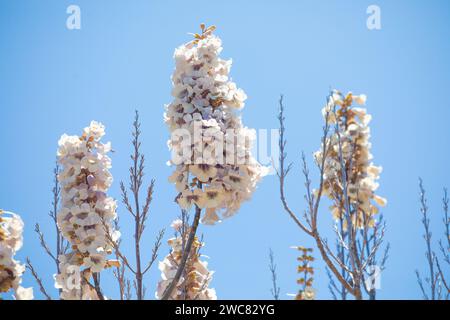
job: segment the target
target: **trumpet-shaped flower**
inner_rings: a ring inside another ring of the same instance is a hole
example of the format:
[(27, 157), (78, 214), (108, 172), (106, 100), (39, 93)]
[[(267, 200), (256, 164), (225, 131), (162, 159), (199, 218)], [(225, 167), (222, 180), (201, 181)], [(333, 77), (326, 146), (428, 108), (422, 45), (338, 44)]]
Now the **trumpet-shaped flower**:
[(173, 100), (166, 108), (164, 119), (172, 135), (168, 144), (173, 156), (170, 163), (177, 166), (169, 181), (175, 184), (179, 194), (177, 200), (181, 207), (186, 209), (195, 203), (199, 207), (208, 209), (208, 216), (202, 216), (202, 223), (213, 224), (219, 220), (218, 212), (224, 217), (229, 217), (236, 213), (242, 203), (250, 198), (260, 180), (267, 171), (253, 157), (250, 151), (256, 136), (253, 130), (244, 127), (237, 111), (243, 108), (247, 97), (243, 90), (239, 88), (230, 79), (231, 60), (223, 60), (219, 56), (222, 50), (221, 40), (213, 34), (214, 27), (205, 28), (202, 24), (202, 34), (194, 34), (194, 40), (177, 48), (174, 55), (176, 67), (172, 77), (173, 87), (172, 94)]
[[(324, 174), (323, 193), (333, 201), (331, 210), (335, 219), (343, 218), (346, 207), (345, 197), (348, 196), (348, 204), (351, 216), (351, 222), (354, 227), (373, 226), (375, 221), (374, 217), (378, 212), (378, 206), (386, 206), (387, 200), (375, 194), (378, 187), (378, 181), (382, 168), (374, 165), (372, 161), (369, 124), (371, 119), (365, 108), (355, 107), (354, 103), (361, 105), (366, 103), (366, 95), (357, 96), (350, 93), (344, 96), (338, 91), (333, 91), (325, 107), (322, 112), (331, 127), (336, 128), (335, 132), (327, 138), (326, 143), (328, 145), (327, 152), (324, 162)], [(323, 154), (321, 150), (315, 153), (316, 163), (321, 164), (323, 160)], [(345, 173), (346, 181), (343, 181), (343, 169)], [(345, 227), (348, 222), (344, 220)], [(348, 187), (344, 191), (344, 185)]]
[(113, 231), (113, 221), (116, 217), (116, 201), (112, 198), (107, 196), (107, 192), (112, 183), (113, 179), (109, 170), (111, 166), (111, 160), (108, 155), (111, 150), (111, 143), (102, 144), (101, 139), (105, 133), (105, 127), (100, 123), (92, 121), (89, 127), (85, 128), (81, 136), (71, 136), (63, 135), (59, 141), (58, 158), (62, 169), (58, 177), (62, 189), (61, 194), (62, 202), (57, 217), (58, 226), (63, 236), (70, 242), (72, 251), (59, 257), (60, 267), (60, 274), (55, 276), (56, 287), (62, 289), (61, 298), (69, 300), (78, 299), (98, 299), (97, 295), (88, 284), (91, 274), (100, 272), (109, 266), (108, 256), (112, 251), (112, 245), (108, 240), (108, 235), (112, 233), (117, 240), (119, 235), (117, 231)]
[[(191, 249), (184, 272), (170, 298), (172, 300), (217, 300), (215, 289), (210, 289), (209, 285), (212, 279), (213, 272), (208, 271), (208, 263), (200, 258), (199, 249), (205, 245), (196, 238)], [(156, 294), (156, 299), (161, 299), (165, 291), (174, 279), (176, 273), (183, 254), (183, 247), (187, 240), (189, 235), (189, 227), (182, 231), (182, 226), (183, 222), (180, 220), (175, 220), (172, 225), (176, 232), (176, 237), (169, 240), (168, 243), (171, 248), (170, 253), (166, 256), (164, 260), (159, 263), (159, 268), (161, 272), (161, 280), (158, 284)]]
[(25, 270), (25, 266), (19, 263), (14, 257), (17, 251), (22, 247), (23, 241), (23, 232), (24, 224), (19, 215), (10, 212), (4, 211), (0, 209), (0, 294), (13, 290), (15, 299), (20, 300), (33, 300), (33, 288), (24, 288), (20, 285), (22, 281), (22, 276)]

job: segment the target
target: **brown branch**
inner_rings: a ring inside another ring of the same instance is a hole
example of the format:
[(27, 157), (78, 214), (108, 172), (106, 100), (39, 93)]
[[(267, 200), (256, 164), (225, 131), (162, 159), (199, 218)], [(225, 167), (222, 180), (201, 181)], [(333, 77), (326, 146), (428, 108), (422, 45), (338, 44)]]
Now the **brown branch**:
[(318, 231), (317, 222), (318, 211), (323, 189), (324, 179), (325, 158), (328, 151), (327, 137), (329, 128), (328, 122), (329, 114), (326, 114), (326, 122), (324, 128), (324, 135), (322, 139), (322, 148), (323, 156), (320, 166), (319, 164), (320, 174), (320, 183), (317, 198), (315, 200), (310, 189), (310, 181), (305, 159), (303, 170), (306, 179), (307, 199), (309, 210), (309, 216), (311, 223), (312, 229), (308, 230), (299, 220), (292, 210), (291, 211), (287, 204), (284, 193), (284, 181), (286, 176), (290, 169), (290, 164), (285, 170), (285, 162), (287, 155), (285, 149), (286, 145), (286, 141), (284, 137), (285, 128), (284, 123), (284, 113), (283, 96), (280, 97), (279, 104), (280, 108), (278, 117), (280, 126), (280, 137), (279, 141), (280, 155), (279, 159), (280, 169), (277, 173), (279, 178), (281, 199), (285, 210), (303, 231), (315, 239), (318, 248), (322, 258), (328, 267), (345, 289), (359, 299), (360, 296), (339, 271), (329, 257), (325, 248), (324, 249), (323, 241)]
[(58, 226), (57, 219), (58, 206), (60, 201), (61, 187), (59, 183), (58, 176), (60, 169), (58, 162), (57, 161), (55, 167), (53, 171), (53, 179), (54, 185), (52, 189), (52, 193), (53, 197), (52, 202), (52, 209), (49, 214), (52, 219), (54, 223), (56, 238), (56, 257), (55, 261), (57, 272), (58, 273), (60, 272), (59, 261), (59, 255), (64, 254), (66, 250), (67, 246), (64, 239)]
[(142, 210), (142, 220), (140, 232), (140, 236), (142, 236), (143, 233), (145, 228), (145, 223), (148, 217), (149, 209), (151, 203), (153, 199), (153, 198), (155, 179), (152, 179), (150, 185), (147, 189), (147, 195), (146, 199), (145, 204)]
[(173, 291), (177, 285), (184, 270), (189, 256), (191, 251), (192, 247), (200, 220), (201, 210), (197, 205), (195, 209), (195, 214), (193, 223), (191, 227), (187, 243), (186, 244), (185, 249), (176, 273), (171, 283), (167, 288), (163, 295), (162, 300), (169, 300)]
[(448, 293), (449, 295), (450, 293), (450, 288), (448, 284), (447, 283), (441, 268), (438, 258), (436, 257), (435, 259), (437, 268), (441, 279), (442, 283), (446, 289)]
[(105, 232), (106, 239), (113, 248), (115, 252), (116, 256), (120, 257), (120, 258), (127, 268), (134, 274), (136, 273), (128, 261), (128, 260), (124, 254), (120, 251), (120, 245), (119, 247), (120, 242), (121, 241), (117, 242), (112, 239), (112, 236), (109, 228), (104, 220), (102, 218), (102, 222)]
[[(145, 229), (145, 224), (148, 218), (150, 205), (153, 199), (155, 181), (153, 178), (147, 190), (146, 198), (143, 206), (141, 208), (140, 197), (140, 193), (143, 182), (145, 163), (145, 156), (140, 152), (141, 144), (140, 139), (141, 133), (139, 115), (138, 111), (135, 111), (135, 117), (133, 122), (132, 141), (133, 151), (131, 155), (132, 164), (129, 169), (129, 191), (131, 192), (132, 202), (131, 202), (126, 187), (122, 181), (120, 185), (122, 201), (128, 211), (132, 216), (134, 220), (134, 253), (136, 263), (134, 269), (129, 263), (127, 258), (120, 251), (118, 244), (113, 244), (117, 256), (122, 260), (125, 265), (134, 275), (133, 287), (135, 288), (137, 300), (143, 300), (145, 295), (143, 283), (144, 274), (148, 271), (156, 260), (164, 232), (160, 231), (152, 251), (152, 256), (148, 265), (144, 270), (142, 266), (141, 247), (141, 239)], [(130, 285), (124, 288), (125, 283), (122, 278), (121, 285), (121, 296), (125, 298), (131, 296), (124, 289), (129, 290)]]
[(336, 277), (340, 283), (344, 286), (347, 291), (353, 295), (355, 295), (355, 290), (341, 274), (333, 263), (328, 256), (326, 250), (325, 250), (321, 240), (320, 236), (316, 230), (314, 237), (315, 241), (316, 239), (316, 243), (323, 260)]
[(100, 285), (100, 274), (98, 273), (93, 273), (94, 287), (95, 290), (100, 301), (101, 300), (105, 300), (105, 299), (102, 292)]
[(277, 283), (277, 267), (275, 263), (274, 253), (273, 252), (271, 248), (269, 251), (269, 268), (271, 275), (272, 284), (271, 293), (272, 295), (275, 300), (279, 300), (280, 292), (280, 288)]
[(164, 236), (165, 230), (166, 229), (161, 229), (163, 230), (160, 230), (155, 241), (152, 251), (152, 255), (147, 267), (146, 268), (143, 272), (144, 275), (148, 272), (158, 257), (158, 252), (162, 244), (162, 240)]
[(27, 257), (26, 261), (26, 265), (29, 270), (36, 281), (37, 282), (41, 292), (46, 298), (48, 300), (52, 300), (50, 296), (46, 291), (43, 285), (42, 280), (38, 275), (33, 266), (30, 259)]
[(125, 284), (125, 292), (124, 296), (125, 300), (130, 300), (132, 299), (131, 288), (131, 281), (128, 279), (126, 279)]
[(37, 222), (35, 225), (35, 232), (37, 233), (40, 243), (40, 244), (48, 255), (49, 255), (56, 264), (58, 264), (58, 260), (51, 251), (47, 244), (45, 240), (44, 234), (42, 233), (40, 229), (40, 226)]
[(312, 232), (299, 220), (295, 214), (289, 207), (286, 199), (284, 190), (285, 188), (285, 179), (289, 172), (293, 164), (289, 164), (287, 168), (285, 168), (285, 162), (287, 155), (285, 149), (287, 142), (284, 137), (285, 130), (284, 121), (285, 120), (284, 115), (283, 95), (281, 95), (279, 102), (279, 114), (278, 118), (280, 126), (279, 131), (279, 151), (280, 153), (279, 158), (279, 162), (280, 168), (276, 170), (277, 174), (279, 178), (280, 186), (280, 196), (283, 206), (285, 210), (298, 226), (306, 233), (312, 237)]
[[(434, 259), (435, 255), (432, 249), (431, 244), (431, 240), (430, 221), (426, 196), (426, 192), (421, 178), (419, 178), (419, 195), (420, 205), (421, 205), (420, 209), (422, 216), (422, 223), (424, 227), (424, 234), (423, 236), (426, 243), (426, 252), (425, 254), (427, 259), (429, 270), (429, 282), (430, 288), (431, 300), (435, 300), (436, 296), (436, 281), (435, 283), (436, 276), (434, 268)], [(428, 300), (427, 296), (423, 289), (423, 285), (420, 285), (424, 297)], [(418, 274), (418, 272), (415, 273)], [(419, 282), (419, 276), (418, 279)]]

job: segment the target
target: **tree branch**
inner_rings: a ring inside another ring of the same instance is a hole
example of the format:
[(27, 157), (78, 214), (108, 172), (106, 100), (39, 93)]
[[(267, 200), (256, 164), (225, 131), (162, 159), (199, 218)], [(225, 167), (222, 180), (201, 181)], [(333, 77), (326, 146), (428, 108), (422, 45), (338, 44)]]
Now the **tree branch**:
[(173, 291), (177, 285), (184, 270), (189, 256), (191, 251), (192, 247), (200, 220), (201, 210), (197, 205), (195, 209), (195, 214), (193, 223), (191, 227), (187, 243), (186, 244), (185, 249), (176, 273), (171, 283), (167, 288), (163, 295), (162, 300), (169, 300), (171, 296)]
[(48, 300), (52, 300), (50, 296), (46, 291), (43, 285), (42, 280), (38, 275), (33, 266), (30, 259), (27, 257), (26, 261), (26, 265), (29, 270), (36, 281), (37, 282), (41, 292), (46, 298)]

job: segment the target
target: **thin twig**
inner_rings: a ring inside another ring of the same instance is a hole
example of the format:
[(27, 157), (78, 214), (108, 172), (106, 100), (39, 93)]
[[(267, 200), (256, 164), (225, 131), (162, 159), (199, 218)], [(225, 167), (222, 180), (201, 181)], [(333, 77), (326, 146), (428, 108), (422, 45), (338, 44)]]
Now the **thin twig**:
[[(420, 202), (421, 207), (420, 210), (422, 214), (422, 223), (424, 227), (425, 232), (423, 236), (425, 240), (426, 244), (426, 251), (425, 255), (427, 259), (429, 267), (429, 277), (430, 278), (426, 279), (430, 286), (430, 296), (431, 300), (436, 300), (436, 276), (434, 268), (434, 260), (435, 255), (432, 250), (431, 243), (431, 239), (432, 235), (430, 229), (430, 221), (429, 216), (426, 196), (426, 192), (421, 178), (419, 178)], [(423, 284), (421, 286), (420, 279), (417, 271), (417, 274), (420, 288), (423, 292), (425, 298), (427, 296), (424, 291)]]
[(441, 268), (439, 261), (436, 256), (436, 258), (435, 259), (437, 268), (441, 279), (442, 283), (446, 289), (448, 294), (450, 294), (450, 288), (448, 284), (447, 283)]
[(35, 231), (37, 234), (39, 238), (40, 242), (40, 244), (51, 259), (56, 263), (59, 261), (57, 259), (51, 251), (45, 240), (44, 234), (42, 233), (40, 229), (40, 226), (37, 222), (35, 225)]
[(174, 277), (171, 283), (167, 288), (163, 295), (162, 300), (169, 300), (171, 296), (173, 291), (177, 285), (184, 270), (189, 256), (191, 252), (192, 247), (195, 237), (199, 223), (202, 210), (197, 205), (195, 209), (195, 214), (192, 226), (191, 227), (187, 243), (186, 244), (184, 252), (178, 267), (177, 272)]
[(278, 118), (280, 127), (279, 128), (279, 162), (280, 168), (276, 170), (279, 178), (280, 184), (280, 197), (285, 210), (299, 227), (306, 233), (312, 236), (312, 231), (302, 224), (293, 211), (288, 206), (284, 191), (285, 179), (291, 169), (292, 165), (293, 164), (289, 164), (285, 169), (285, 162), (287, 155), (285, 149), (287, 142), (284, 136), (285, 132), (284, 119), (285, 121), (284, 112), (283, 95), (281, 95), (279, 101), (279, 114)]
[[(135, 278), (133, 283), (136, 293), (137, 300), (143, 300), (145, 296), (143, 281), (144, 275), (156, 261), (164, 232), (160, 231), (158, 235), (152, 251), (152, 256), (147, 266), (144, 270), (142, 266), (141, 247), (141, 241), (145, 228), (145, 224), (149, 216), (150, 209), (150, 205), (153, 199), (155, 180), (152, 179), (147, 189), (144, 205), (141, 208), (140, 193), (143, 182), (145, 165), (145, 157), (141, 152), (141, 143), (140, 139), (141, 133), (141, 125), (138, 111), (135, 111), (135, 117), (133, 123), (132, 140), (133, 152), (131, 156), (132, 164), (129, 170), (129, 188), (132, 197), (133, 203), (131, 203), (127, 189), (122, 181), (120, 185), (122, 201), (128, 211), (134, 219), (134, 231), (135, 249), (134, 251), (136, 264), (134, 268), (129, 264), (128, 260), (120, 251), (117, 245), (115, 247), (116, 254), (120, 257), (129, 270), (133, 273)], [(123, 292), (125, 298), (125, 292)]]
[(33, 266), (30, 259), (27, 256), (26, 262), (26, 266), (30, 271), (32, 275), (38, 284), (39, 287), (41, 292), (46, 298), (48, 300), (52, 300), (50, 296), (45, 289), (43, 285), (42, 280), (38, 275)]
[(101, 300), (105, 300), (104, 296), (101, 289), (100, 280), (100, 273), (93, 273), (94, 286), (94, 290), (95, 290), (100, 301)]
[(277, 267), (275, 263), (274, 254), (272, 250), (273, 249), (269, 249), (269, 269), (271, 273), (272, 284), (271, 293), (274, 299), (275, 300), (279, 300), (280, 290), (280, 288), (277, 283)]
[(305, 227), (300, 221), (295, 214), (289, 207), (284, 193), (284, 185), (285, 179), (291, 167), (290, 164), (285, 170), (285, 162), (287, 155), (285, 148), (287, 143), (284, 136), (285, 129), (284, 122), (285, 118), (284, 113), (283, 96), (280, 97), (279, 104), (279, 114), (278, 118), (280, 126), (280, 137), (279, 142), (280, 154), (279, 161), (280, 169), (277, 173), (280, 185), (280, 196), (285, 210), (300, 228), (307, 234), (314, 238), (322, 258), (328, 267), (338, 280), (345, 288), (349, 292), (355, 296), (355, 291), (348, 281), (343, 277), (329, 257), (325, 248), (324, 249), (323, 240), (318, 232), (317, 220), (319, 205), (324, 185), (324, 178), (325, 158), (328, 152), (328, 146), (327, 137), (329, 129), (329, 114), (327, 111), (325, 125), (323, 129), (324, 135), (322, 139), (322, 150), (323, 158), (319, 166), (320, 174), (320, 181), (319, 188), (317, 192), (317, 200), (313, 195), (310, 189), (310, 185), (309, 172), (306, 165), (306, 162), (303, 156), (304, 168), (303, 172), (305, 176), (308, 202), (308, 213), (312, 229), (310, 230)]
[(166, 229), (161, 229), (163, 230), (160, 230), (155, 241), (152, 251), (152, 255), (147, 267), (146, 268), (143, 272), (143, 274), (146, 274), (150, 269), (158, 257), (158, 253), (160, 248), (162, 244), (162, 240), (164, 236), (165, 230)]

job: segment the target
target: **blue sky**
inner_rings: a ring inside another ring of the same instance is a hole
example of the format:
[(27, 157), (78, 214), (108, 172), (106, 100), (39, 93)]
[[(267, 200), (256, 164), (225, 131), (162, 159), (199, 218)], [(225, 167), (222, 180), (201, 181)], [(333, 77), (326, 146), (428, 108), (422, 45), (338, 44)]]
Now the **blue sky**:
[[(296, 164), (288, 182), (288, 194), (292, 207), (299, 211), (303, 210), (303, 182), (298, 164), (302, 149), (310, 157), (319, 146), (322, 120), (320, 111), (330, 88), (368, 94), (368, 111), (373, 115), (372, 136), (374, 162), (384, 167), (379, 194), (388, 198), (389, 204), (383, 211), (388, 224), (387, 238), (392, 248), (378, 297), (388, 299), (421, 299), (413, 270), (426, 270), (418, 200), (418, 177), (422, 176), (428, 191), (434, 241), (443, 235), (441, 203), (442, 188), (450, 185), (449, 154), (450, 156), (448, 89), (450, 82), (450, 3), (446, 1), (236, 1), (137, 1), (75, 0), (69, 1), (5, 0), (0, 2), (0, 116), (1, 122), (0, 207), (20, 213), (26, 222), (25, 244), (18, 256), (23, 262), (27, 256), (31, 258), (49, 290), (53, 287), (53, 265), (40, 248), (33, 230), (34, 223), (39, 222), (48, 239), (52, 239), (53, 227), (47, 215), (50, 209), (52, 172), (58, 140), (63, 133), (76, 134), (92, 120), (102, 121), (107, 127), (106, 139), (112, 141), (115, 152), (112, 157), (115, 182), (110, 193), (119, 200), (119, 182), (127, 179), (129, 162), (131, 125), (134, 109), (140, 110), (143, 129), (143, 150), (147, 157), (147, 179), (156, 178), (156, 191), (144, 244), (147, 258), (157, 230), (168, 225), (179, 213), (173, 201), (176, 189), (166, 181), (172, 170), (165, 165), (170, 155), (166, 145), (168, 132), (162, 120), (164, 104), (171, 102), (171, 74), (175, 65), (172, 58), (174, 48), (191, 39), (187, 32), (196, 32), (201, 22), (215, 25), (224, 45), (223, 58), (233, 58), (232, 77), (249, 97), (243, 115), (245, 125), (258, 129), (277, 128), (276, 112), (279, 93), (285, 94), (289, 156)], [(263, 179), (252, 201), (245, 204), (237, 215), (215, 227), (200, 226), (206, 243), (203, 253), (210, 257), (210, 269), (215, 270), (213, 285), (221, 299), (270, 299), (270, 275), (268, 269), (268, 249), (273, 248), (277, 261), (282, 297), (297, 292), (296, 251), (288, 248), (293, 245), (311, 246), (312, 242), (296, 227), (282, 210), (278, 195), (278, 184), (274, 175)], [(366, 28), (366, 9), (371, 3), (381, 7), (382, 30), (371, 31)], [(71, 3), (81, 7), (81, 30), (67, 30), (66, 25), (66, 9)], [(330, 298), (323, 264), (318, 261), (315, 285), (320, 299)], [(155, 267), (145, 280), (148, 298), (153, 298), (160, 271)], [(119, 206), (125, 242), (131, 243), (132, 231), (124, 207)], [(108, 296), (117, 297), (116, 285), (108, 275), (103, 282)], [(320, 223), (323, 228), (331, 230), (332, 220), (323, 206)], [(24, 279), (24, 286), (36, 285), (28, 272)], [(161, 255), (168, 253), (168, 246), (163, 246)], [(36, 288), (36, 297), (42, 297)]]

